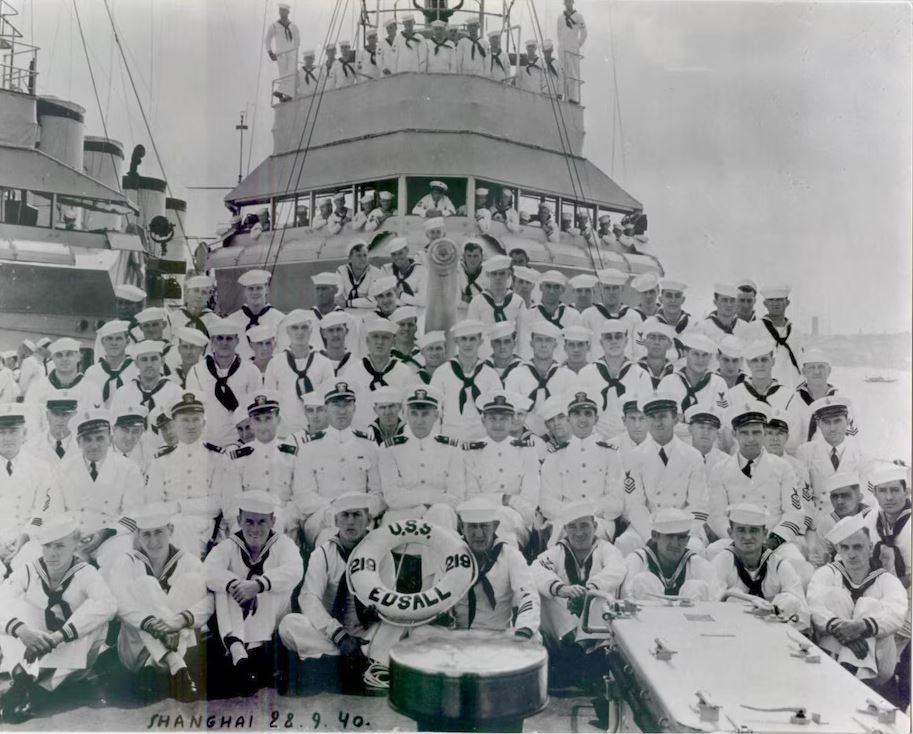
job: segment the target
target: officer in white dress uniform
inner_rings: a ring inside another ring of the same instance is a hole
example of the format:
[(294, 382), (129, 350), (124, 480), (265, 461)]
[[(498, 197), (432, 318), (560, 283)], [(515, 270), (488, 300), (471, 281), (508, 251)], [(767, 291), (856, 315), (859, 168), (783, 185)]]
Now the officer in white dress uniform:
[(214, 610), (214, 601), (206, 586), (202, 563), (198, 557), (180, 550), (172, 544), (173, 520), (178, 511), (177, 505), (155, 503), (141, 507), (135, 514), (136, 530), (134, 548), (117, 559), (111, 571), (111, 588), (118, 602), (118, 616), (122, 622), (117, 642), (118, 657), (127, 670), (136, 671), (145, 668), (154, 674), (160, 671), (166, 672), (169, 695), (184, 703), (200, 699), (201, 693), (197, 681), (188, 669), (185, 657), (188, 650), (198, 645), (198, 632), (209, 620)]
[(226, 318), (239, 324), (242, 337), (239, 342), (237, 352), (243, 360), (249, 359), (252, 355), (251, 347), (244, 335), (253, 327), (259, 325), (266, 325), (272, 327), (274, 334), (278, 331), (280, 323), (284, 317), (283, 313), (272, 306), (269, 302), (269, 288), (272, 275), (268, 270), (254, 269), (245, 272), (238, 279), (238, 283), (242, 288), (243, 297), (242, 307), (231, 314)]
[(729, 456), (718, 448), (717, 441), (722, 424), (720, 416), (716, 410), (698, 405), (694, 405), (685, 412), (684, 417), (685, 422), (688, 426), (691, 438), (691, 445), (701, 453), (704, 463), (708, 486), (713, 468)]
[[(427, 46), (422, 35), (414, 32), (414, 15), (407, 14), (402, 17), (403, 30), (397, 34), (394, 49), (392, 56), (395, 60), (395, 69), (391, 69), (391, 73), (416, 72), (423, 72), (427, 70)], [(385, 55), (385, 67), (388, 63)]]
[(279, 82), (278, 93), (290, 97), (295, 95), (295, 70), (300, 42), (300, 33), (296, 25), (289, 20), (289, 14), (290, 6), (286, 3), (279, 3), (279, 19), (271, 23), (267, 30), (264, 42), (266, 51), (270, 59), (277, 62)]
[(96, 383), (89, 380), (78, 369), (80, 350), (80, 342), (70, 338), (60, 338), (48, 346), (54, 366), (45, 376), (36, 380), (29, 389), (25, 402), (30, 408), (30, 415), (26, 418), (29, 429), (35, 432), (43, 431), (46, 427), (44, 422), (45, 418), (42, 408), (46, 405), (47, 400), (58, 395), (60, 391), (65, 390), (77, 399), (79, 409), (84, 410), (100, 407), (103, 401), (101, 388)]
[(127, 406), (141, 405), (149, 411), (158, 406), (167, 407), (179, 398), (182, 390), (177, 383), (164, 375), (163, 370), (165, 365), (162, 354), (166, 345), (163, 341), (141, 340), (128, 348), (137, 370), (137, 375), (117, 390), (111, 402), (111, 412), (118, 412)]
[(127, 353), (128, 344), (132, 343), (128, 334), (129, 323), (125, 321), (115, 320), (105, 323), (97, 332), (98, 340), (104, 355), (85, 371), (85, 379), (98, 385), (102, 393), (103, 407), (110, 407), (116, 391), (138, 375), (132, 358)]
[(112, 450), (134, 462), (140, 470), (144, 477), (154, 454), (157, 449), (153, 436), (146, 431), (148, 412), (143, 406), (134, 406), (124, 405), (116, 412), (112, 412), (113, 423), (112, 430)]
[(909, 594), (897, 577), (879, 567), (872, 568), (873, 544), (871, 529), (860, 514), (841, 519), (826, 537), (837, 548), (837, 560), (816, 570), (806, 591), (814, 628), (819, 644), (858, 679), (884, 682), (893, 676), (897, 662), (895, 635), (902, 627), (909, 608)]
[[(286, 615), (279, 627), (279, 636), (285, 646), (297, 654), (300, 660), (316, 659), (325, 656), (341, 657), (340, 674), (343, 691), (354, 692), (364, 688), (381, 691), (389, 687), (389, 650), (404, 634), (406, 630), (381, 621), (373, 607), (365, 607), (354, 595), (348, 586), (346, 568), (350, 553), (367, 534), (372, 517), (369, 497), (363, 493), (347, 493), (335, 498), (330, 505), (337, 530), (317, 547), (311, 557), (299, 597), (300, 613)], [(392, 560), (379, 558), (382, 573), (393, 587)]]
[(287, 535), (275, 531), (275, 505), (273, 496), (261, 491), (252, 491), (241, 494), (237, 521), (240, 529), (214, 547), (204, 562), (204, 573), (208, 589), (215, 595), (215, 613), (220, 637), (232, 661), (231, 680), (241, 695), (252, 695), (274, 672), (272, 641), (282, 618), (290, 611), (292, 591), (303, 577), (303, 563), (298, 547)]
[(562, 63), (566, 70), (566, 99), (578, 104), (580, 100), (580, 52), (587, 38), (587, 28), (582, 14), (574, 8), (574, 0), (565, 0), (565, 9), (557, 19), (556, 36)]
[(12, 685), (0, 700), (0, 716), (4, 724), (22, 723), (33, 715), (32, 697), (36, 686), (51, 692), (69, 678), (78, 676), (91, 668), (103, 646), (108, 623), (117, 611), (116, 601), (100, 573), (75, 554), (80, 542), (80, 527), (72, 517), (61, 515), (47, 520), (35, 537), (40, 551), (38, 557), (15, 571), (0, 587), (0, 649), (2, 656), (1, 671), (11, 674)]
[(293, 489), (295, 502), (301, 513), (305, 538), (309, 547), (314, 547), (322, 530), (332, 527), (332, 514), (329, 510), (331, 499), (347, 492), (361, 492), (373, 495), (372, 515), (378, 516), (383, 510), (378, 464), (377, 446), (367, 433), (351, 428), (356, 406), (356, 392), (344, 380), (336, 380), (323, 387), (329, 425), (325, 431), (314, 435), (300, 446), (295, 465)]
[[(75, 436), (69, 423), (77, 411), (78, 403), (76, 397), (63, 390), (46, 400), (44, 408), (44, 420), (48, 428), (37, 434), (28, 434), (24, 449), (30, 454), (45, 463), (53, 470), (68, 452), (76, 448)], [(29, 415), (27, 413), (26, 422), (28, 426)]]

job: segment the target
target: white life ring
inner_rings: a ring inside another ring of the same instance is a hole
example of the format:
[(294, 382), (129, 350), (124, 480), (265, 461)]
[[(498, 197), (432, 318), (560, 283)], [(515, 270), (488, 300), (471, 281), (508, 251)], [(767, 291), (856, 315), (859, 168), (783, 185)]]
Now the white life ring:
[[(448, 528), (419, 519), (410, 519), (382, 526), (371, 531), (351, 553), (346, 570), (347, 585), (362, 604), (375, 607), (380, 617), (391, 624), (405, 627), (425, 624), (454, 606), (469, 590), (476, 581), (478, 571), (474, 555), (460, 536)], [(385, 586), (379, 575), (380, 562), (392, 549), (408, 543), (429, 546), (444, 555), (443, 575), (437, 584), (425, 590), (410, 594), (398, 592)]]

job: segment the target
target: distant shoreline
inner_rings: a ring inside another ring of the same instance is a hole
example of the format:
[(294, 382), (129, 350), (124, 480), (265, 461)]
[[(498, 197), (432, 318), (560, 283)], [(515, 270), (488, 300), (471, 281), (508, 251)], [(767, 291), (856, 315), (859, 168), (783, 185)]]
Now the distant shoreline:
[(800, 336), (800, 343), (822, 349), (828, 354), (834, 366), (849, 367), (865, 367), (873, 370), (873, 376), (880, 369), (893, 369), (907, 371), (913, 370), (913, 332), (902, 332), (893, 334), (862, 334), (830, 335), (814, 337), (807, 335)]

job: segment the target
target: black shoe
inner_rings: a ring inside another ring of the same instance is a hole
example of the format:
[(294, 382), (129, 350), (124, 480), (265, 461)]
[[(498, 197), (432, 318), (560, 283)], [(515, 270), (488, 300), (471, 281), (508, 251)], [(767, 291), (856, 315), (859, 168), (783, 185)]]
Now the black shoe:
[(189, 703), (200, 700), (201, 694), (196, 682), (190, 674), (187, 668), (183, 667), (176, 673), (169, 677), (169, 696), (180, 702)]
[(235, 666), (235, 679), (237, 683), (237, 695), (244, 697), (249, 697), (255, 694), (260, 688), (257, 672), (254, 666), (249, 658), (246, 657), (239, 660)]
[(33, 680), (22, 677), (14, 677), (12, 685), (0, 701), (0, 720), (4, 723), (22, 723), (34, 717), (34, 709), (32, 701), (32, 694)]

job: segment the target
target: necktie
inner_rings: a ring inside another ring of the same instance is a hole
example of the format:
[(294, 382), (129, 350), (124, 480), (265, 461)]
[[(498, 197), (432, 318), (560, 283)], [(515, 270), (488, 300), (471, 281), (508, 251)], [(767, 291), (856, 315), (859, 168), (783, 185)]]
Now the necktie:
[(751, 468), (753, 461), (749, 459), (744, 467), (742, 467), (742, 472), (746, 477), (751, 478)]
[(6, 461), (6, 470), (9, 476), (12, 476), (13, 470), (13, 468), (11, 460)]
[(92, 461), (90, 464), (90, 469), (89, 473), (91, 478), (93, 482), (97, 479), (98, 474), (97, 469), (96, 462)]
[(839, 467), (840, 460), (838, 456), (836, 447), (833, 447), (830, 454), (830, 460), (835, 472)]
[(665, 466), (667, 466), (668, 462), (668, 457), (664, 449), (664, 447), (661, 447), (659, 451), (659, 456)]
[(65, 450), (63, 447), (61, 440), (57, 440), (55, 447), (55, 452), (59, 458), (63, 458), (65, 454)]

